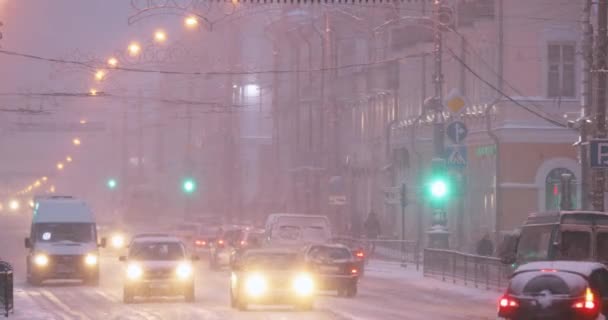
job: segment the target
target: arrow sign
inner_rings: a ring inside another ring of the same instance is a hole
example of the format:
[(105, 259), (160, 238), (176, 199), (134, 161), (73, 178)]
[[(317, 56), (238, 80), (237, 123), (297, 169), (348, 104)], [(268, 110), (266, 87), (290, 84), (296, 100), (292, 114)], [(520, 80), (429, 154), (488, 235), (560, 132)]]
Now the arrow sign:
[(454, 121), (449, 124), (446, 130), (447, 135), (451, 141), (455, 144), (460, 144), (467, 137), (468, 133), (468, 129), (465, 124), (461, 121)]

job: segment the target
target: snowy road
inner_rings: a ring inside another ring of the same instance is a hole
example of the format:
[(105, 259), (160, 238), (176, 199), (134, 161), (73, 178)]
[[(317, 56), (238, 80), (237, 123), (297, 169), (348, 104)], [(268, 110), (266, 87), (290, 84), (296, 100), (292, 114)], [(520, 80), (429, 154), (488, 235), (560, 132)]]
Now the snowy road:
[(355, 299), (341, 298), (330, 294), (319, 296), (313, 312), (296, 312), (286, 308), (255, 308), (248, 312), (240, 312), (229, 308), (229, 275), (228, 271), (214, 272), (208, 270), (204, 261), (199, 262), (196, 293), (197, 302), (189, 304), (177, 299), (159, 299), (127, 305), (122, 303), (122, 265), (115, 256), (103, 254), (101, 258), (101, 283), (99, 287), (88, 287), (75, 283), (61, 283), (47, 284), (41, 287), (31, 287), (24, 283), (24, 257), (23, 240), (28, 226), (24, 223), (16, 223), (0, 216), (3, 231), (0, 235), (0, 257), (11, 261), (16, 268), (15, 313), (10, 319), (30, 320), (37, 319), (263, 319), (309, 319), (313, 320), (334, 319), (387, 319), (495, 319), (495, 302), (499, 293), (458, 287), (421, 277), (419, 273), (388, 263), (372, 262), (365, 277), (360, 284), (360, 293)]

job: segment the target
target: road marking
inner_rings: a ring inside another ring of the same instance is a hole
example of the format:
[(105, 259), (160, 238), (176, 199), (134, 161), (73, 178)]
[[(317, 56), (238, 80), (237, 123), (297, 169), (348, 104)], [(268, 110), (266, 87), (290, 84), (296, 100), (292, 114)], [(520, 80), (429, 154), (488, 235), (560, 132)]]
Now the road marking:
[[(39, 313), (49, 315), (50, 313), (53, 317), (65, 320), (70, 320), (74, 318), (56, 309), (52, 303), (43, 297), (40, 292), (29, 290), (19, 290), (15, 292), (15, 305), (19, 307), (15, 309), (15, 316), (19, 318), (19, 314), (30, 317), (36, 317)], [(30, 306), (24, 306), (24, 302), (31, 302)]]
[(74, 310), (65, 304), (51, 292), (43, 289), (41, 292), (42, 295), (53, 303), (67, 313), (80, 318), (80, 319), (87, 320), (92, 320), (92, 319), (88, 317), (83, 313), (82, 312), (78, 312)]

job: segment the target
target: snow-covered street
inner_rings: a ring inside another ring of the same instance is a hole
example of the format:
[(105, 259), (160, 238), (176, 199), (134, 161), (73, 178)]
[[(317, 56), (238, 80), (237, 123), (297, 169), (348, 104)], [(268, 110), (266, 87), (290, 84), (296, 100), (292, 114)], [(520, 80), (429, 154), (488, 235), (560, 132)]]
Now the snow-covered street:
[(22, 240), (26, 233), (26, 224), (3, 225), (4, 232), (0, 236), (0, 242), (8, 245), (1, 247), (0, 256), (14, 263), (16, 278), (15, 301), (15, 314), (9, 318), (23, 320), (46, 319), (312, 319), (316, 320), (333, 319), (495, 319), (495, 303), (499, 293), (457, 286), (432, 279), (422, 278), (421, 273), (415, 271), (415, 266), (402, 267), (391, 262), (373, 261), (368, 265), (366, 276), (361, 280), (359, 295), (353, 299), (338, 297), (333, 293), (319, 295), (313, 312), (296, 312), (288, 308), (256, 307), (246, 313), (229, 308), (229, 271), (215, 272), (208, 270), (206, 261), (202, 260), (198, 265), (196, 286), (197, 302), (189, 304), (179, 299), (159, 299), (142, 301), (129, 305), (122, 304), (123, 266), (115, 255), (103, 254), (101, 260), (101, 282), (99, 287), (89, 287), (76, 283), (51, 283), (38, 287), (31, 287), (24, 282), (24, 252)]

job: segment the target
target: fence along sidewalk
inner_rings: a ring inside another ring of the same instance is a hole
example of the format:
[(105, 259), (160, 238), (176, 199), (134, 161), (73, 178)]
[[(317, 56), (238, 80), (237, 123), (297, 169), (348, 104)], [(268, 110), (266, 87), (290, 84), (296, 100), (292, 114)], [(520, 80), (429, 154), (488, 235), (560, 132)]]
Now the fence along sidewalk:
[(8, 315), (14, 311), (13, 288), (13, 268), (8, 262), (0, 261), (0, 305), (6, 318)]
[(508, 283), (509, 267), (503, 264), (500, 259), (493, 257), (486, 257), (449, 250), (433, 249), (426, 248), (424, 251), (423, 272), (424, 276), (429, 277), (439, 278), (443, 281), (447, 281), (451, 280), (454, 284), (462, 282), (465, 286), (474, 285), (476, 289), (481, 286), (488, 290), (493, 289), (502, 290), (504, 285)]

